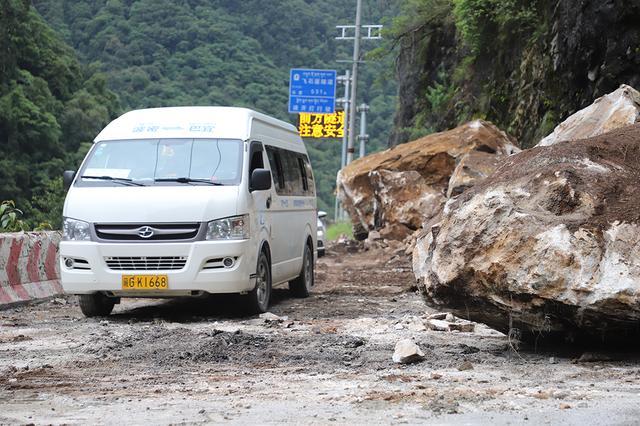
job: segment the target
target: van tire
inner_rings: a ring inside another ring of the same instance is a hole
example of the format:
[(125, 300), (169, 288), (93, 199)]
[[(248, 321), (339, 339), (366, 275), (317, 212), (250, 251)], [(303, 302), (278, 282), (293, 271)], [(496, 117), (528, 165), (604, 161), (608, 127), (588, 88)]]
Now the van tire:
[(314, 284), (314, 258), (311, 249), (308, 244), (305, 244), (305, 248), (303, 258), (303, 264), (301, 273), (297, 278), (289, 282), (289, 287), (290, 291), (295, 297), (304, 298), (309, 297), (311, 290), (311, 288)]
[(256, 270), (256, 284), (254, 289), (246, 296), (247, 300), (247, 308), (250, 314), (258, 314), (267, 312), (270, 303), (272, 287), (271, 269), (269, 260), (265, 252), (261, 251), (259, 255)]
[(108, 297), (100, 293), (93, 293), (95, 294), (79, 295), (79, 302), (80, 308), (85, 317), (98, 317), (107, 316), (112, 312), (113, 308), (116, 303), (116, 299)]

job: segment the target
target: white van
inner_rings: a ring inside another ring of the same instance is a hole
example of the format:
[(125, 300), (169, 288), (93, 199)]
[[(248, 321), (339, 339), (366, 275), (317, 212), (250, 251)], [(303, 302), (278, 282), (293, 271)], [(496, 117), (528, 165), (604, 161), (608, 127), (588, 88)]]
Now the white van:
[(114, 120), (101, 131), (78, 171), (65, 171), (64, 179), (69, 188), (63, 211), (63, 240), (60, 245), (61, 282), (66, 293), (80, 295), (80, 307), (86, 316), (107, 316), (121, 297), (154, 297), (198, 296), (208, 293), (244, 293), (247, 306), (252, 312), (265, 312), (269, 305), (272, 286), (289, 283), (289, 287), (296, 296), (307, 297), (314, 282), (314, 265), (317, 254), (316, 205), (314, 178), (304, 144), (292, 125), (248, 109), (224, 107), (175, 107), (131, 111)]

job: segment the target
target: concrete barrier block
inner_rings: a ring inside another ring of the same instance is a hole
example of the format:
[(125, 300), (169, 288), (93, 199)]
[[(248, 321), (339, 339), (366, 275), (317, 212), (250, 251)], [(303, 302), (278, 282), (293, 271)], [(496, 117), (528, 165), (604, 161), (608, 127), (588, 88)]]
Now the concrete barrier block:
[(59, 278), (58, 249), (62, 234), (58, 231), (48, 231), (44, 232), (14, 233), (0, 233), (0, 306), (52, 297), (63, 292)]

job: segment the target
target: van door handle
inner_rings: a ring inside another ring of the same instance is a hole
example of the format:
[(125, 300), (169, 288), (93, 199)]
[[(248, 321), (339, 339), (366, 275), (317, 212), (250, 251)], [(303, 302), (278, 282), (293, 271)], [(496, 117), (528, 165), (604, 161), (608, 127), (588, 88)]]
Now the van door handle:
[(266, 208), (269, 209), (271, 205), (272, 199), (271, 195), (267, 198), (266, 203)]

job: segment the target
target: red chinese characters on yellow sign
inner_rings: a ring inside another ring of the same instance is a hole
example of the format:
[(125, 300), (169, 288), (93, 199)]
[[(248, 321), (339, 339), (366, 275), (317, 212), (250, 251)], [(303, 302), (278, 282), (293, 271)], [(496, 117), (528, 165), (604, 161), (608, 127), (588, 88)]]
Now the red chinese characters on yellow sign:
[(298, 128), (300, 136), (304, 138), (342, 138), (344, 135), (344, 111), (339, 111), (332, 114), (299, 113), (299, 123)]

